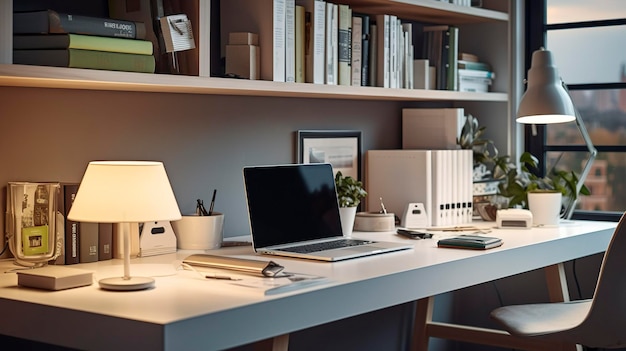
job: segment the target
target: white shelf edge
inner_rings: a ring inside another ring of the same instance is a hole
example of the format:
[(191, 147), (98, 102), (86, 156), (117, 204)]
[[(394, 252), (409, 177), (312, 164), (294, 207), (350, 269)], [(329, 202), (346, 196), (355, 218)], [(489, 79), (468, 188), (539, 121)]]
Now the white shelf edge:
[(79, 89), (114, 91), (126, 91), (222, 95), (308, 98), (405, 101), (468, 101), (507, 102), (509, 96), (505, 93), (480, 93), (434, 90), (424, 90), (394, 89), (374, 87), (361, 87), (322, 85), (303, 83), (287, 83), (189, 76), (91, 70), (68, 68), (2, 64), (0, 68), (0, 86), (44, 88)]

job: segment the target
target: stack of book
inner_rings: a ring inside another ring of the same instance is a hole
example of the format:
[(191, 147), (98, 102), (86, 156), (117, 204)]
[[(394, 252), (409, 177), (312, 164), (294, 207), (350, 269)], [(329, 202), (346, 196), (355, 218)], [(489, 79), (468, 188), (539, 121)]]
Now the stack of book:
[(13, 63), (21, 64), (81, 68), (154, 73), (155, 69), (155, 60), (153, 54), (153, 45), (151, 41), (145, 40), (146, 28), (144, 23), (104, 18), (83, 16), (59, 13), (52, 10), (13, 13)]
[(489, 64), (479, 61), (478, 57), (474, 55), (465, 53), (461, 53), (459, 56), (458, 65), (458, 90), (468, 92), (488, 92), (492, 83), (495, 78), (495, 74), (492, 70)]

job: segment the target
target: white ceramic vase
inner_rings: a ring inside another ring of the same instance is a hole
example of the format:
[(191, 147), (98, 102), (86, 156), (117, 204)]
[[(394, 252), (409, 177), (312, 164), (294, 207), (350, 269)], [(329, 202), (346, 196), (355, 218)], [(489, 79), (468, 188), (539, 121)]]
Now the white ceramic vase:
[(352, 207), (339, 207), (340, 214), (341, 226), (344, 237), (351, 237), (354, 225), (357, 208), (356, 206)]

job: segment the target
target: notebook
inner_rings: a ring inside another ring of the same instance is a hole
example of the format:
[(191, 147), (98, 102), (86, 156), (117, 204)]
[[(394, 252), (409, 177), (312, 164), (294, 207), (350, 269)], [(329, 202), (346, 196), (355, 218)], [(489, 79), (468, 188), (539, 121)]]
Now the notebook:
[(328, 261), (336, 261), (412, 248), (409, 244), (344, 238), (342, 234), (339, 209), (331, 164), (298, 164), (243, 167), (243, 172), (250, 226), (254, 250), (258, 253)]

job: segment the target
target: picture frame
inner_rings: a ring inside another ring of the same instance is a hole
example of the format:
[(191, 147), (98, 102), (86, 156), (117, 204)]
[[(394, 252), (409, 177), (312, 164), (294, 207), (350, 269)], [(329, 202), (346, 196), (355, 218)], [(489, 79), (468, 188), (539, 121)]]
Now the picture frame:
[(296, 139), (297, 143), (296, 151), (297, 159), (297, 163), (309, 164), (310, 163), (331, 163), (334, 175), (339, 171), (345, 176), (350, 176), (358, 180), (361, 178), (361, 157), (362, 147), (361, 142), (362, 136), (362, 132), (358, 130), (298, 130)]

